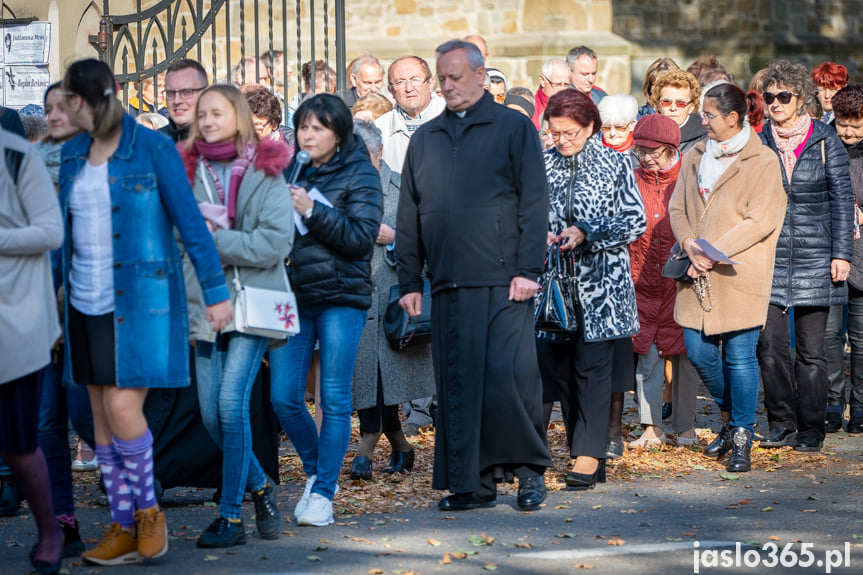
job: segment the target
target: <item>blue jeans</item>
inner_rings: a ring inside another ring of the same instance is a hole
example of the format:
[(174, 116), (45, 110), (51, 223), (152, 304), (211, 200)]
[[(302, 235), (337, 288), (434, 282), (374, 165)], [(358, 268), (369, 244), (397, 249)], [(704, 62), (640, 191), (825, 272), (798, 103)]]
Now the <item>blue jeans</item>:
[(93, 420), (87, 386), (71, 384), (64, 386), (62, 382), (63, 365), (51, 363), (43, 371), (43, 385), (40, 406), (38, 430), (38, 442), (45, 456), (50, 478), (54, 510), (57, 515), (74, 514), (75, 508), (68, 430), (70, 420), (76, 433), (91, 446), (95, 446)]
[[(352, 378), (359, 340), (366, 321), (366, 312), (357, 308), (316, 306), (307, 308), (299, 306), (299, 314), (301, 331), (284, 346), (270, 352), (271, 382), (271, 397), (275, 413), (301, 458), (306, 476), (318, 476), (312, 490), (332, 501), (338, 476), (349, 443), (352, 407)], [(320, 436), (304, 401), (306, 378), (317, 339), (319, 343), (321, 370), (320, 394), (322, 418)]]
[[(744, 330), (709, 336), (698, 330), (684, 328), (684, 339), (689, 359), (716, 402), (720, 410), (731, 413), (730, 427), (742, 427), (754, 432), (759, 385), (759, 367), (756, 351), (760, 331), (758, 327)], [(723, 357), (719, 353), (720, 340), (723, 345)]]
[(223, 453), (222, 464), (222, 489), (220, 503), (220, 516), (230, 519), (240, 519), (242, 515), (242, 499), (247, 486), (253, 492), (266, 486), (267, 478), (253, 451), (250, 421), (250, 398), (253, 385), (270, 339), (234, 332), (220, 335), (215, 343), (196, 341), (195, 348), (198, 397), (203, 424)]

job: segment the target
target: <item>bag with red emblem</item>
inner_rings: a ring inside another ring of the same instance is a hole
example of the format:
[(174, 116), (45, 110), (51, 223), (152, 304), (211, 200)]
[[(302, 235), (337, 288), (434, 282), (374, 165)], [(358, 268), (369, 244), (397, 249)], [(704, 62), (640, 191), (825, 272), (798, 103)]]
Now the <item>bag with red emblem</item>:
[(244, 286), (240, 283), (236, 267), (234, 267), (234, 277), (233, 281), (236, 291), (236, 297), (234, 305), (234, 315), (235, 329), (239, 332), (279, 340), (284, 340), (290, 336), (298, 334), (300, 329), (296, 297), (285, 274), (285, 291), (274, 290)]

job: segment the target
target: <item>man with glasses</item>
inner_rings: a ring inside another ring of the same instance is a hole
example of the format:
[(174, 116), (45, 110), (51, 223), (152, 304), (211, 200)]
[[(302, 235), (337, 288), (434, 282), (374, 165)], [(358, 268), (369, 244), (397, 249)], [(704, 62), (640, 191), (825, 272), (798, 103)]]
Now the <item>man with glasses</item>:
[(539, 81), (540, 86), (534, 97), (534, 113), (532, 120), (537, 130), (541, 128), (542, 118), (549, 98), (558, 92), (568, 87), (570, 79), (570, 71), (566, 61), (560, 58), (550, 58), (542, 65)]
[(168, 112), (169, 124), (159, 130), (176, 142), (186, 139), (190, 128), (195, 118), (196, 104), (201, 92), (208, 86), (208, 79), (206, 71), (201, 64), (194, 60), (188, 59), (180, 59), (170, 64), (166, 70), (164, 94)]
[[(375, 120), (375, 124), (381, 131), (383, 146), (382, 159), (397, 175), (401, 173), (406, 152), (412, 135), (420, 126), (440, 114), (445, 106), (443, 99), (433, 93), (434, 82), (430, 68), (425, 60), (416, 56), (405, 56), (394, 61), (389, 68), (388, 87), (395, 100), (395, 108)], [(403, 405), (403, 412), (407, 418), (404, 428), (405, 436), (413, 436), (419, 434), (420, 428), (434, 424), (433, 410), (434, 396), (415, 400)]]
[(388, 88), (395, 101), (395, 108), (375, 120), (375, 124), (381, 131), (383, 142), (383, 154), (382, 158), (393, 171), (400, 173), (411, 135), (424, 123), (440, 114), (444, 107), (444, 101), (432, 92), (434, 83), (430, 69), (426, 61), (416, 56), (405, 56), (394, 61), (389, 69), (388, 80)]

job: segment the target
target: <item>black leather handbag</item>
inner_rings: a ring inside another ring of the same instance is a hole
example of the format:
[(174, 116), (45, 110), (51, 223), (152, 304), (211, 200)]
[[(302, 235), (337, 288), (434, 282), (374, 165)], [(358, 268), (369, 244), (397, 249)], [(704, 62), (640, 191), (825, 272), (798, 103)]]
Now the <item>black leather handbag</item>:
[(431, 343), (431, 294), (430, 283), (428, 279), (424, 279), (423, 284), (421, 316), (414, 318), (409, 317), (399, 304), (399, 285), (391, 285), (384, 321), (384, 328), (386, 337), (391, 348), (396, 351), (409, 347), (423, 345)]
[(575, 268), (574, 257), (571, 251), (561, 254), (560, 244), (555, 243), (549, 246), (545, 272), (539, 277), (539, 288), (535, 300), (535, 312), (534, 317), (536, 330), (551, 333), (573, 333), (578, 331), (577, 306), (577, 286), (574, 272)]
[(664, 277), (671, 278), (684, 283), (692, 281), (687, 272), (691, 264), (690, 258), (685, 250), (676, 242), (672, 248), (668, 258), (662, 269), (661, 274)]

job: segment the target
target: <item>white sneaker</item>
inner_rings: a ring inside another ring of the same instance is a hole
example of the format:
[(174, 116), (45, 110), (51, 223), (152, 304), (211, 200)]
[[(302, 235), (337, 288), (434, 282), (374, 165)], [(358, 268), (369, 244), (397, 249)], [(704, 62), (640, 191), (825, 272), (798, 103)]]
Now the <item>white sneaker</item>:
[(308, 506), (311, 490), (316, 480), (316, 474), (307, 478), (306, 484), (303, 493), (294, 510), (294, 516), (298, 517), (303, 514)]
[(321, 495), (317, 493), (312, 493), (309, 498), (306, 509), (297, 518), (298, 525), (305, 526), (326, 526), (334, 523), (332, 508), (332, 502)]

